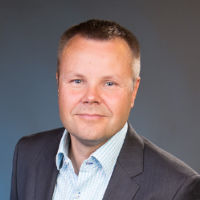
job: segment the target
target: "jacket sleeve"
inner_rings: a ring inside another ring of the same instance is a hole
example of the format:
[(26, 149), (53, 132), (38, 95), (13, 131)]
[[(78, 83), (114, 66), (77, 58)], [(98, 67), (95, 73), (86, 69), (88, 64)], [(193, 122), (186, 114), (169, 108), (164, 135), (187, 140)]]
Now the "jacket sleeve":
[(190, 177), (182, 184), (182, 185), (177, 192), (174, 198), (172, 199), (175, 200), (200, 200), (200, 175), (194, 175)]
[(11, 189), (10, 200), (18, 200), (17, 187), (17, 167), (18, 151), (18, 146), (19, 142), (18, 142), (15, 148), (13, 160), (13, 167), (12, 174), (11, 185)]

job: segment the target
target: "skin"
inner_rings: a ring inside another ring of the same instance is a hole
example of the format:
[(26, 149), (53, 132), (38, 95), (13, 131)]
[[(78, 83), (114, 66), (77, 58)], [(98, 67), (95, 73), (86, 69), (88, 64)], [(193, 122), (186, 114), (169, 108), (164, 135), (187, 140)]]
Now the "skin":
[(132, 75), (132, 70), (130, 65), (131, 61), (131, 53), (129, 47), (123, 39), (117, 38), (115, 40), (105, 41), (98, 41), (84, 38), (78, 35), (76, 35), (69, 41), (63, 51), (63, 52), (60, 64), (60, 75), (56, 74), (58, 85), (58, 97), (60, 117), (63, 124), (70, 134), (71, 139), (71, 143), (69, 151), (69, 157), (71, 160), (75, 170), (76, 174), (78, 174), (82, 162), (86, 159), (97, 149), (107, 141), (123, 127), (128, 119), (131, 108), (134, 106), (134, 102), (137, 92), (139, 86), (140, 78), (138, 77), (133, 88)]

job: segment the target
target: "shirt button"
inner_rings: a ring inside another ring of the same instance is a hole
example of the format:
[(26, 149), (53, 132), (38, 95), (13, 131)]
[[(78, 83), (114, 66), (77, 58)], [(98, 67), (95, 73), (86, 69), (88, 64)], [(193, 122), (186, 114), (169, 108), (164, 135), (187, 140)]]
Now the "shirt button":
[(68, 163), (69, 162), (64, 161), (66, 162), (64, 162), (67, 167)]
[(92, 165), (94, 163), (90, 162), (87, 162), (86, 165)]
[(76, 194), (76, 199), (79, 199), (81, 197), (80, 192)]

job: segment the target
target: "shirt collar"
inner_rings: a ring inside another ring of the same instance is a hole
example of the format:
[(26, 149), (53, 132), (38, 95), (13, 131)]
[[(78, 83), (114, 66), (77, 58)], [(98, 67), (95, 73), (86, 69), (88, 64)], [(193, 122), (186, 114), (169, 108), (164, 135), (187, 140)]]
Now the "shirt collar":
[(124, 142), (125, 137), (127, 132), (128, 127), (127, 123), (126, 123), (123, 128), (112, 137), (103, 145), (99, 148), (93, 153), (90, 155), (96, 158), (100, 163), (102, 166), (107, 176), (109, 176), (112, 172), (115, 165), (121, 149)]
[(60, 169), (62, 164), (63, 158), (64, 156), (64, 158), (68, 158), (68, 151), (70, 140), (69, 134), (68, 133), (66, 129), (65, 129), (59, 145), (59, 147), (56, 157), (56, 165), (58, 170)]
[[(122, 146), (124, 142), (125, 137), (127, 132), (128, 127), (127, 123), (126, 123), (123, 128), (112, 137), (103, 145), (94, 152), (91, 155), (88, 159), (89, 159), (92, 157), (93, 157), (98, 160), (102, 167), (105, 172), (106, 176), (112, 175), (111, 174), (116, 163), (117, 158), (120, 152)], [(61, 168), (63, 157), (67, 159), (68, 161), (68, 151), (70, 140), (69, 134), (68, 133), (66, 129), (65, 130), (62, 137), (60, 142), (58, 151), (56, 157), (56, 165), (58, 170)]]

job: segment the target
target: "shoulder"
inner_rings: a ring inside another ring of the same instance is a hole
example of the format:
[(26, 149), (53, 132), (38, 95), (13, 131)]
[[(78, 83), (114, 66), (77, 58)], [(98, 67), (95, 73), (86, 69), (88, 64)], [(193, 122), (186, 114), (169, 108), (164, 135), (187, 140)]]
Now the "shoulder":
[(18, 142), (15, 149), (15, 155), (17, 151), (18, 152), (20, 153), (19, 155), (24, 157), (31, 156), (35, 157), (36, 156), (42, 152), (40, 151), (44, 151), (44, 149), (50, 149), (54, 147), (57, 149), (61, 138), (65, 129), (63, 127), (61, 128), (55, 129), (37, 133), (22, 137)]
[(160, 148), (147, 139), (137, 134), (129, 124), (129, 127), (120, 159), (120, 163), (135, 183), (136, 183), (140, 186), (140, 190), (137, 194), (138, 199), (147, 199), (148, 195), (155, 198), (152, 199), (199, 199), (200, 181), (200, 177), (198, 173), (182, 161), (177, 158), (164, 150)]
[(62, 127), (60, 128), (54, 129), (41, 132), (40, 132), (26, 136), (22, 137), (18, 142), (18, 143), (23, 144), (24, 144), (28, 143), (29, 145), (32, 144), (39, 144), (37, 143), (41, 144), (47, 141), (48, 140), (52, 140), (54, 139), (59, 135), (64, 132), (65, 129)]
[(174, 199), (200, 199), (199, 189), (200, 191), (200, 177), (198, 173), (185, 163), (169, 153), (160, 148), (145, 138), (141, 137), (144, 143), (144, 165), (142, 177), (147, 180), (149, 178), (149, 183), (151, 190), (155, 189), (161, 192), (166, 197), (172, 197), (172, 195)]
[(126, 147), (126, 149), (128, 145), (130, 150), (123, 153), (127, 153), (131, 152), (131, 149), (135, 149), (132, 151), (132, 155), (129, 156), (129, 159), (133, 159), (137, 158), (142, 164), (139, 166), (144, 169), (140, 172), (147, 172), (151, 171), (151, 173), (155, 173), (158, 175), (163, 173), (164, 174), (174, 175), (179, 176), (190, 176), (198, 174), (198, 173), (182, 161), (176, 157), (159, 147), (144, 137), (137, 134), (130, 124), (129, 123), (129, 128), (127, 134), (124, 144)]
[(188, 179), (186, 178), (194, 175), (198, 175), (199, 174), (195, 171), (185, 163), (176, 157), (162, 149), (157, 146), (147, 139), (141, 136), (140, 136), (142, 139), (144, 143), (144, 151), (143, 149), (144, 155), (144, 159), (145, 163), (144, 167), (147, 171), (149, 167), (154, 167), (154, 171), (156, 172), (157, 176), (159, 176), (159, 174), (168, 174), (168, 176), (173, 177), (181, 177), (184, 179)]

